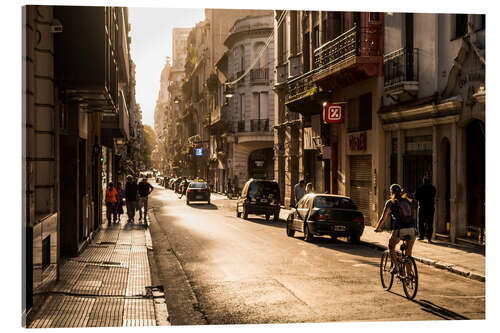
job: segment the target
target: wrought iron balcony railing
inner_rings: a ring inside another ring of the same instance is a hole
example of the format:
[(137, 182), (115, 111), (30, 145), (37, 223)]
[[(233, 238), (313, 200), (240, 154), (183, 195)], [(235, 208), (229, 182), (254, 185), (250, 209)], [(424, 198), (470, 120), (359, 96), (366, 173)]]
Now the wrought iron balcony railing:
[(380, 42), (382, 37), (381, 32), (381, 28), (377, 26), (363, 27), (354, 26), (354, 27), (318, 48), (314, 50), (313, 69), (320, 69), (341, 63), (342, 62), (353, 57), (360, 56), (380, 56), (381, 54)]
[(261, 68), (253, 69), (250, 71), (250, 80), (252, 83), (259, 82), (264, 82), (268, 80), (268, 69), (266, 66), (265, 68)]
[(313, 81), (313, 75), (315, 71), (310, 71), (288, 82), (288, 99), (289, 101), (303, 98), (310, 95), (314, 94), (317, 89), (316, 85)]
[(418, 82), (418, 70), (419, 72), (418, 63), (418, 48), (412, 49), (401, 48), (384, 56), (383, 70), (384, 72), (384, 87), (389, 87), (402, 82), (414, 81)]
[(235, 122), (236, 126), (236, 132), (244, 132), (246, 131), (245, 122), (244, 120), (240, 120)]
[(269, 131), (269, 119), (253, 119), (251, 120), (250, 121), (250, 127), (252, 132), (263, 131)]

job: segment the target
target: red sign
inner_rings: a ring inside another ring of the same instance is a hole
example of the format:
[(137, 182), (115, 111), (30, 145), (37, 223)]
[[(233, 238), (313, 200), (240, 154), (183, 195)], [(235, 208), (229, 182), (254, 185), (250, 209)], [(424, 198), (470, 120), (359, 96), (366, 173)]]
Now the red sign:
[(349, 138), (349, 147), (351, 151), (366, 151), (367, 149), (367, 134), (366, 132), (362, 132), (358, 135), (350, 135)]
[(324, 110), (323, 117), (325, 123), (342, 123), (344, 118), (344, 104), (346, 103), (328, 103), (324, 106)]

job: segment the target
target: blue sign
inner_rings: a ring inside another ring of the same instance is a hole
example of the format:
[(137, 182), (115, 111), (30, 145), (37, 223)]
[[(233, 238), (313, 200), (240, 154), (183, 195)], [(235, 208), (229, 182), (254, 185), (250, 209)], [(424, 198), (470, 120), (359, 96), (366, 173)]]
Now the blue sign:
[(203, 148), (195, 148), (195, 156), (203, 156), (204, 153)]

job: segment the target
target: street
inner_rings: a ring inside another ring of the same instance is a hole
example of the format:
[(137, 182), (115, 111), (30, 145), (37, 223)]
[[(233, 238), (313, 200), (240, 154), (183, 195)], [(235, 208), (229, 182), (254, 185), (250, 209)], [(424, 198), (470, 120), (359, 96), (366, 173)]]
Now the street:
[(419, 291), (414, 301), (406, 300), (401, 284), (395, 281), (390, 293), (381, 288), (378, 267), (381, 251), (362, 245), (352, 245), (344, 239), (316, 238), (313, 243), (304, 242), (300, 233), (291, 238), (286, 236), (283, 222), (265, 222), (264, 217), (251, 215), (247, 221), (235, 216), (235, 201), (218, 194), (212, 194), (212, 204), (193, 203), (189, 206), (172, 191), (156, 185), (149, 202), (154, 216), (150, 225), (159, 282), (164, 285), (170, 321), (173, 325), (208, 324), (290, 323), (309, 322), (430, 320), (447, 319), (485, 319), (485, 284), (422, 264), (417, 264), (419, 272)]

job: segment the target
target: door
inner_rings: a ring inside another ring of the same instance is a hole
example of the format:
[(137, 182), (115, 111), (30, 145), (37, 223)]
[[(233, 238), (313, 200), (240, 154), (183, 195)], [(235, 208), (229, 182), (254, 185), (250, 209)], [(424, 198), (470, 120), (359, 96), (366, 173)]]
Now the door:
[(362, 155), (358, 156), (350, 156), (350, 173), (351, 171), (350, 179), (350, 196), (360, 211), (363, 213), (365, 222), (370, 225), (370, 211), (372, 182), (371, 177), (372, 164), (371, 161), (371, 155)]
[(468, 125), (466, 130), (467, 140), (467, 213), (466, 237), (482, 244), (485, 242), (485, 139), (484, 124), (478, 120), (474, 120)]
[(423, 184), (423, 177), (426, 176), (430, 178), (432, 184), (432, 155), (421, 154), (419, 155), (405, 155), (403, 161), (403, 184), (400, 184), (406, 191), (412, 195), (414, 195), (416, 188)]

